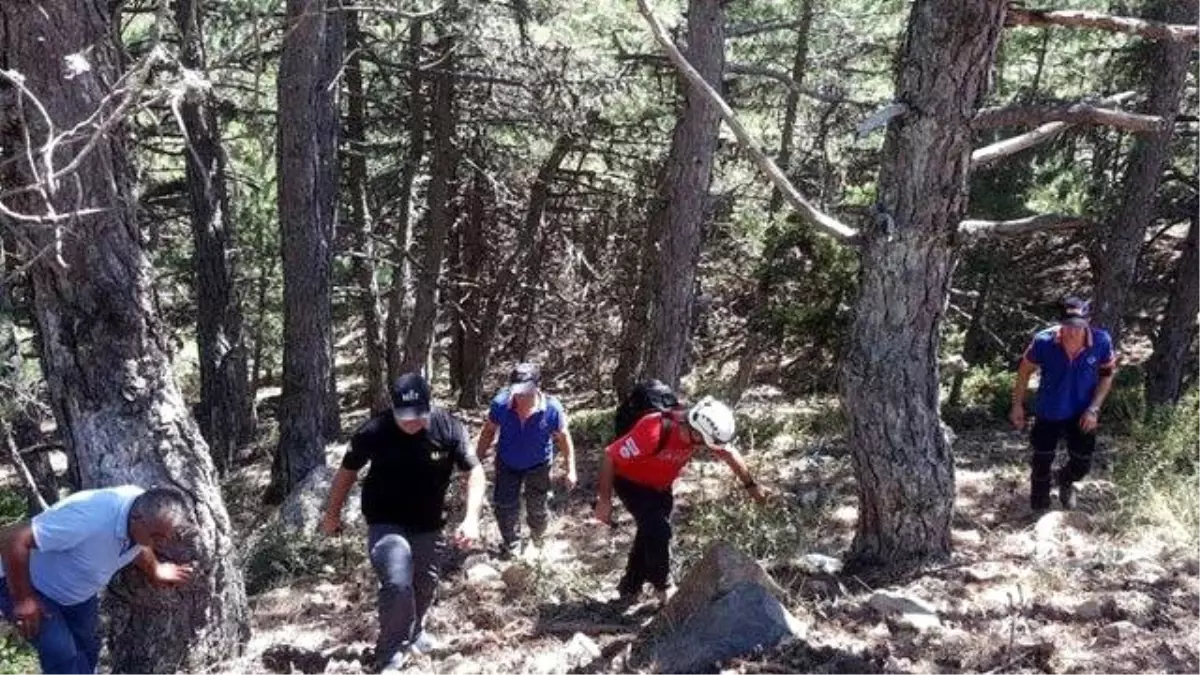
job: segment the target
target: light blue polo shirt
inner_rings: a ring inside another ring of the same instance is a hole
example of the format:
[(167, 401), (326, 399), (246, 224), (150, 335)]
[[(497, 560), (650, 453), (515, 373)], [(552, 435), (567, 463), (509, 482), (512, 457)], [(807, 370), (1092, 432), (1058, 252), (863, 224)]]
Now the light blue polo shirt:
[(512, 404), (510, 390), (506, 388), (500, 391), (490, 404), (488, 419), (500, 429), (497, 444), (497, 457), (505, 465), (514, 470), (523, 471), (550, 461), (554, 453), (553, 435), (565, 428), (566, 415), (561, 404), (555, 397), (540, 392), (538, 403), (530, 416), (523, 423)]
[[(32, 584), (37, 591), (63, 606), (75, 605), (89, 600), (105, 587), (116, 573), (135, 559), (142, 548), (130, 539), (128, 533), (128, 518), (133, 501), (145, 491), (137, 486), (128, 485), (109, 488), (76, 492), (34, 517), (31, 526), (37, 548), (31, 552), (30, 567)], [(0, 562), (0, 579), (6, 575)]]

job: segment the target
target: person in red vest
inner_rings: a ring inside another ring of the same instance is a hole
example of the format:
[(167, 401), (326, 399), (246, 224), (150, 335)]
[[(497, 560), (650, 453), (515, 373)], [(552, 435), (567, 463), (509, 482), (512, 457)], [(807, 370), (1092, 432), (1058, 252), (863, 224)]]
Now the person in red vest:
[(622, 602), (631, 602), (639, 596), (647, 582), (653, 586), (663, 603), (670, 597), (670, 544), (672, 533), (670, 518), (674, 503), (672, 488), (675, 481), (697, 451), (707, 449), (727, 464), (753, 498), (763, 502), (765, 494), (750, 474), (740, 453), (730, 445), (735, 433), (734, 414), (728, 406), (710, 397), (705, 397), (689, 409), (650, 413), (641, 417), (627, 434), (619, 437), (607, 447), (600, 472), (595, 519), (612, 526), (612, 492), (616, 493), (635, 520), (637, 529), (625, 572), (617, 590)]

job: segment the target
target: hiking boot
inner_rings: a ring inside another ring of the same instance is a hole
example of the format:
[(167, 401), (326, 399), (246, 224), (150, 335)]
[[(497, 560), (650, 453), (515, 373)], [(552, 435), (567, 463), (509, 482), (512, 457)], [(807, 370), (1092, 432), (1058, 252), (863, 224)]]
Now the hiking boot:
[(1060, 481), (1059, 486), (1059, 500), (1064, 510), (1075, 510), (1077, 506), (1076, 494), (1073, 483), (1070, 482)]
[(442, 648), (442, 642), (426, 630), (422, 630), (418, 636), (414, 639), (410, 645), (410, 650), (419, 655), (427, 655)]
[(498, 556), (501, 561), (510, 561), (517, 557), (521, 549), (521, 544), (520, 540), (510, 542), (505, 542), (500, 545)]
[(401, 649), (391, 656), (379, 669), (380, 675), (393, 675), (402, 672), (409, 659), (408, 651)]

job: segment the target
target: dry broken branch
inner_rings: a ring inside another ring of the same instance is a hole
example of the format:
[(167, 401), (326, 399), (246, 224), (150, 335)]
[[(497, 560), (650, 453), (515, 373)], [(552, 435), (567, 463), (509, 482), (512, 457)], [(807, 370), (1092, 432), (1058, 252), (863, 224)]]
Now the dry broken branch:
[(1088, 28), (1140, 36), (1147, 39), (1186, 42), (1196, 42), (1200, 30), (1194, 25), (1180, 25), (1142, 19), (1112, 16), (1095, 12), (1066, 10), (1060, 11), (1048, 11), (1009, 6), (1005, 23), (1010, 26), (1033, 26), (1037, 27), (1054, 26), (1069, 28)]
[(768, 78), (780, 82), (796, 93), (811, 99), (834, 105), (847, 104), (862, 107), (867, 107), (872, 104), (852, 100), (835, 94), (826, 93), (798, 84), (787, 73), (766, 67), (757, 66), (734, 63), (728, 63), (725, 68), (726, 72), (733, 74)]
[(649, 24), (652, 34), (671, 60), (692, 86), (696, 88), (719, 113), (753, 161), (769, 178), (804, 220), (842, 239), (852, 239), (858, 235), (855, 230), (819, 210), (800, 194), (774, 162), (762, 151), (737, 118), (733, 111), (720, 95), (692, 66), (671, 39), (666, 29), (653, 13), (645, 0), (638, 0), (638, 8)]
[(1026, 218), (1002, 221), (965, 220), (960, 223), (958, 232), (968, 238), (1021, 235), (1039, 232), (1073, 229), (1090, 224), (1089, 220), (1076, 216), (1056, 214), (1040, 214)]
[(1137, 133), (1153, 133), (1162, 130), (1165, 122), (1161, 117), (1141, 114), (1100, 106), (1090, 102), (1082, 101), (1071, 103), (1021, 105), (987, 108), (978, 111), (972, 124), (976, 130), (1012, 126), (1028, 126), (1044, 124), (1051, 122), (1068, 122), (1074, 124), (1093, 124), (1110, 126)]
[[(1067, 121), (1059, 121), (1045, 124), (1032, 131), (972, 151), (970, 170), (989, 167), (1010, 156), (1053, 139), (1078, 123)], [(1135, 97), (1133, 92), (1125, 92), (1097, 101), (1097, 105), (1115, 105)]]

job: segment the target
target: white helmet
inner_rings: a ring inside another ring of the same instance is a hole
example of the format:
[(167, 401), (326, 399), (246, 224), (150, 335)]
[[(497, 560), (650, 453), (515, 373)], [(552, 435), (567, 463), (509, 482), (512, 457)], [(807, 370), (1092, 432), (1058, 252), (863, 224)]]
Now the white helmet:
[(687, 413), (688, 424), (701, 435), (706, 445), (710, 447), (718, 447), (727, 444), (733, 439), (735, 432), (735, 419), (733, 411), (726, 405), (710, 396), (706, 396), (693, 406)]

